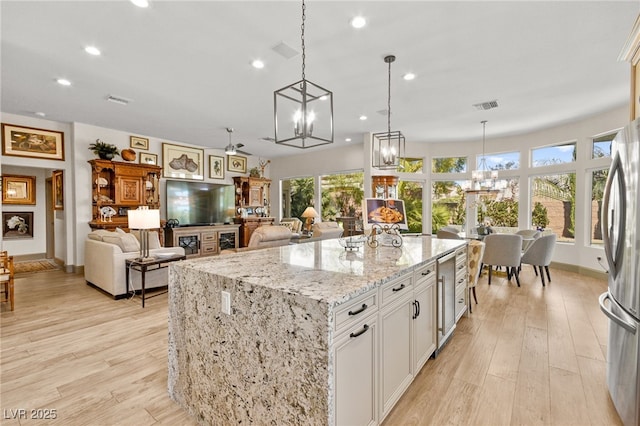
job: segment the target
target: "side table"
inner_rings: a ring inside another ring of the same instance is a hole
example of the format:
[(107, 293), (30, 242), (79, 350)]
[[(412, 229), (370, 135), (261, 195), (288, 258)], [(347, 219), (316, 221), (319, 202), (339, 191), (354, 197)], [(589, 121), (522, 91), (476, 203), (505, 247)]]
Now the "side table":
[[(178, 254), (166, 257), (156, 257), (148, 260), (130, 259), (126, 259), (126, 293), (129, 294), (129, 288), (130, 270), (132, 269), (141, 272), (141, 290), (142, 306), (144, 309), (145, 303), (145, 288), (146, 272), (152, 270), (167, 268), (170, 262), (187, 259), (185, 255), (176, 255)], [(166, 293), (165, 292), (157, 294), (157, 295)]]

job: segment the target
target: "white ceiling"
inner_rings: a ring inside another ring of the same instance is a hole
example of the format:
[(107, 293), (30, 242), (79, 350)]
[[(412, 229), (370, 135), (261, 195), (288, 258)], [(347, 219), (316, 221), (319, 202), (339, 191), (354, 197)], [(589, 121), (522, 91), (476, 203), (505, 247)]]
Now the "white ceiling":
[[(629, 97), (629, 64), (616, 60), (640, 10), (639, 1), (524, 1), (496, 2), (474, 1), (333, 1), (307, 0), (306, 43), (306, 78), (334, 92), (335, 145), (346, 145), (345, 137), (361, 144), (363, 132), (386, 130), (387, 87), (387, 67), (382, 57), (394, 53), (391, 90), (392, 130), (400, 130), (411, 142), (439, 142), (481, 139), (481, 120), (487, 120), (487, 138), (527, 132), (624, 105)], [(127, 1), (6, 1), (1, 2), (2, 112), (24, 115), (45, 112), (47, 119), (66, 122), (74, 121), (212, 148), (223, 148), (229, 139), (225, 127), (234, 127), (233, 142), (245, 144), (244, 150), (267, 158), (299, 153), (299, 149), (275, 145), (260, 138), (273, 136), (273, 91), (301, 79), (301, 55), (286, 59), (271, 49), (282, 41), (300, 51), (300, 1), (153, 1), (148, 9), (139, 9)], [(351, 18), (360, 14), (366, 17), (369, 25), (357, 31), (348, 24)], [(496, 99), (500, 107), (480, 112), (471, 105)], [(109, 94), (133, 100), (127, 107), (105, 101)], [(94, 58), (83, 51), (90, 43), (102, 49), (102, 55)], [(258, 57), (267, 64), (263, 70), (253, 69), (249, 63)], [(71, 80), (72, 87), (62, 87), (54, 82), (59, 76)], [(409, 83), (400, 77), (409, 70), (418, 76)], [(362, 113), (370, 118), (365, 122), (358, 120)]]

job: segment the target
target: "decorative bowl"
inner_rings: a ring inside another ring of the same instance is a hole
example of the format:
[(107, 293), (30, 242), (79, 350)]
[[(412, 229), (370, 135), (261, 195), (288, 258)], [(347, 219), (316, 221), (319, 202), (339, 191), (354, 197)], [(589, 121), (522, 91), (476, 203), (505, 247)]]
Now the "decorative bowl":
[(340, 238), (338, 240), (340, 245), (347, 250), (357, 250), (364, 245), (367, 240), (366, 236), (350, 236), (352, 237)]

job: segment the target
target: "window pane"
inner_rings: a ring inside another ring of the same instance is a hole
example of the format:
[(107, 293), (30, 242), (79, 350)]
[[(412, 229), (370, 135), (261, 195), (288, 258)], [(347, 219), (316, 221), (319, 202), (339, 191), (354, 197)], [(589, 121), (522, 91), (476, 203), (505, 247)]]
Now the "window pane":
[(592, 155), (592, 159), (606, 157), (611, 157), (611, 143), (617, 134), (613, 133), (604, 136), (593, 139)]
[(398, 185), (398, 195), (400, 199), (404, 200), (405, 208), (405, 213), (407, 216), (408, 228), (407, 232), (416, 233), (422, 233), (422, 210), (423, 204), (422, 200), (423, 190), (423, 183), (416, 181), (400, 181)]
[(576, 142), (534, 149), (532, 151), (532, 166), (535, 167), (545, 166), (555, 164), (570, 163), (575, 161), (576, 155)]
[[(490, 170), (508, 170), (519, 169), (520, 156), (520, 152), (510, 152), (508, 153), (490, 154), (485, 156), (486, 167)], [(482, 156), (478, 156), (477, 161), (477, 167), (480, 168)]]
[(443, 158), (432, 158), (432, 173), (459, 173), (466, 172), (467, 168), (467, 157), (447, 157)]
[(434, 235), (441, 227), (455, 225), (461, 230), (464, 228), (466, 214), (465, 203), (465, 193), (463, 188), (469, 184), (465, 181), (432, 181), (432, 232)]
[(399, 171), (407, 173), (423, 173), (423, 158), (400, 158), (400, 166)]
[(574, 242), (575, 228), (575, 183), (576, 177), (575, 173), (538, 176), (532, 178), (532, 201), (533, 209), (531, 219), (534, 227), (552, 232), (556, 234), (559, 242)]
[(519, 180), (517, 177), (512, 179), (499, 181), (500, 186), (505, 188), (494, 194), (481, 194), (477, 196), (476, 204), (477, 206), (477, 223), (481, 224), (488, 221), (494, 229), (494, 231), (503, 233), (514, 232), (518, 230), (519, 181)]
[(364, 195), (363, 172), (354, 172), (356, 173), (336, 174), (322, 176), (321, 181), (321, 191), (322, 207), (320, 213), (323, 221), (335, 221), (335, 217), (351, 217), (362, 218), (362, 202)]
[(313, 177), (303, 177), (305, 178), (288, 179), (282, 180), (282, 197), (283, 201), (282, 206), (282, 217), (296, 217), (304, 221), (301, 215), (305, 209), (313, 203), (314, 197), (314, 181)]
[(603, 245), (600, 219), (601, 215), (602, 201), (605, 186), (608, 175), (608, 169), (594, 170), (591, 175), (591, 201), (590, 230), (589, 240), (591, 245)]

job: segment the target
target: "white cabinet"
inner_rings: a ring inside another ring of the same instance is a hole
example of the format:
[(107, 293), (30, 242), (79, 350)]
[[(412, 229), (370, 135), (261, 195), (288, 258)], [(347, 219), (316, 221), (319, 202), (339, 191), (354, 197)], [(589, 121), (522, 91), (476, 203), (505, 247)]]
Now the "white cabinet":
[(380, 353), (381, 373), (380, 380), (381, 414), (381, 421), (387, 415), (412, 381), (413, 377), (412, 352), (414, 304), (412, 278), (411, 274), (385, 284), (381, 287), (382, 305), (380, 317), (381, 347)]
[(435, 263), (430, 263), (418, 269), (414, 274), (414, 303), (413, 326), (413, 367), (414, 375), (417, 375), (421, 369), (436, 349), (436, 340), (437, 336), (436, 323), (436, 268)]
[(378, 407), (377, 403), (378, 389), (378, 351), (379, 347), (378, 308), (377, 304), (378, 296), (377, 289), (371, 291), (339, 308), (336, 312), (335, 320), (336, 336), (333, 352), (335, 361), (334, 378), (336, 425), (378, 425)]
[(461, 248), (456, 251), (456, 266), (455, 279), (456, 283), (455, 298), (455, 319), (456, 323), (467, 310), (468, 306), (468, 277), (467, 266), (468, 262), (467, 253), (467, 246)]

